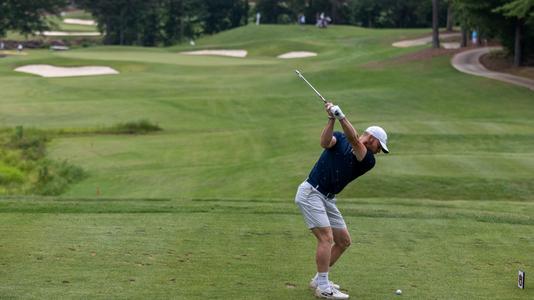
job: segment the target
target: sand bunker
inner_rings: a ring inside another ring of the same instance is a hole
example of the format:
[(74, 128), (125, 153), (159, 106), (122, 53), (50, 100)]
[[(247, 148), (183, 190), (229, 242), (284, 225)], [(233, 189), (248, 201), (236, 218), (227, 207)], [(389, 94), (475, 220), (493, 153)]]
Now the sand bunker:
[(16, 67), (15, 71), (39, 75), (43, 77), (62, 77), (85, 76), (101, 75), (112, 74), (119, 74), (119, 72), (109, 67), (96, 66), (76, 67), (57, 67), (49, 65), (29, 65), (17, 68)]
[(62, 21), (66, 24), (84, 25), (89, 25), (87, 26), (96, 25), (96, 22), (93, 20), (74, 19), (70, 18), (66, 18)]
[(299, 58), (308, 57), (312, 57), (317, 56), (317, 53), (313, 52), (303, 51), (292, 51), (294, 52), (289, 52), (282, 54), (276, 57), (283, 59)]
[(102, 34), (99, 32), (73, 32), (53, 31), (45, 31), (41, 33), (41, 34), (45, 36), (99, 36)]
[(180, 52), (181, 54), (190, 55), (208, 55), (221, 56), (238, 57), (242, 58), (247, 56), (248, 52), (245, 50), (201, 50), (197, 51), (194, 51)]
[(459, 42), (451, 42), (449, 43), (441, 43), (442, 47), (445, 49), (460, 49), (461, 45)]

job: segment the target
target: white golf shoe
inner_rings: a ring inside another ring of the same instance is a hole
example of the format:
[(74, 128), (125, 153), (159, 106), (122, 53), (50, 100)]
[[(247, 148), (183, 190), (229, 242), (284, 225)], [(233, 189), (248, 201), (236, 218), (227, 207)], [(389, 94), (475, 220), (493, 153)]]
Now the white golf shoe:
[(320, 287), (315, 288), (315, 296), (319, 298), (328, 299), (349, 299), (349, 295), (341, 292), (335, 288), (331, 286), (326, 289), (322, 291)]
[[(309, 288), (315, 290), (318, 286), (318, 284), (314, 277), (310, 282), (309, 284)], [(340, 289), (340, 286), (331, 281), (329, 281), (330, 286), (334, 287), (336, 289)]]

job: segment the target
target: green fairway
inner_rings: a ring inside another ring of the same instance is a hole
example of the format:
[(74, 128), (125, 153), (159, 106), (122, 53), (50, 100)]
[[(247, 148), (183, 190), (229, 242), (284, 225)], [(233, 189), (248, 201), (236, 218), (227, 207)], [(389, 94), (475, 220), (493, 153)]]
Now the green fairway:
[[(81, 130), (143, 119), (159, 124), (163, 131), (146, 135), (77, 134), (55, 136), (48, 145), (48, 158), (77, 165), (84, 169), (88, 176), (57, 197), (4, 196), (0, 201), (0, 298), (46, 298), (311, 299), (313, 293), (306, 287), (314, 272), (314, 238), (307, 231), (293, 199), (298, 185), (303, 181), (320, 154), (319, 135), (327, 119), (320, 100), (293, 72), (298, 68), (325, 97), (340, 105), (358, 131), (377, 123), (389, 133), (390, 155), (378, 155), (375, 169), (346, 188), (337, 198), (353, 238), (353, 245), (330, 274), (355, 299), (397, 299), (393, 292), (400, 288), (407, 299), (531, 299), (534, 295), (528, 279), (534, 270), (534, 94), (527, 89), (460, 73), (450, 66), (450, 56), (414, 61), (392, 59), (423, 48), (402, 49), (391, 47), (391, 42), (421, 35), (430, 30), (372, 30), (338, 25), (322, 31), (312, 26), (249, 26), (198, 40), (195, 47), (188, 44), (168, 48), (108, 47), (81, 48), (65, 52), (30, 50), (29, 55), (0, 58), (0, 127)], [(120, 75), (62, 78), (46, 78), (12, 71), (16, 67), (30, 64), (50, 64), (60, 66), (109, 66), (119, 71)], [(178, 52), (204, 49), (247, 49), (247, 58), (187, 56)], [(284, 60), (275, 57), (289, 51), (315, 51), (318, 57)], [(517, 270), (527, 271), (527, 290), (517, 289)]]

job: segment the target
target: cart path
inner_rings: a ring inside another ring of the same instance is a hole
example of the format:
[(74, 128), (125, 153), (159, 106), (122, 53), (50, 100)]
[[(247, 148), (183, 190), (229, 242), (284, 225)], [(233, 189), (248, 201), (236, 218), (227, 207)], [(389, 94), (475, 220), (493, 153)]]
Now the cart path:
[(480, 76), (497, 80), (517, 85), (522, 86), (534, 91), (534, 80), (509, 74), (491, 71), (485, 68), (480, 62), (481, 56), (490, 52), (490, 51), (501, 50), (501, 47), (482, 47), (484, 48), (479, 48), (462, 52), (457, 54), (452, 58), (451, 62), (454, 68), (461, 72), (473, 75)]

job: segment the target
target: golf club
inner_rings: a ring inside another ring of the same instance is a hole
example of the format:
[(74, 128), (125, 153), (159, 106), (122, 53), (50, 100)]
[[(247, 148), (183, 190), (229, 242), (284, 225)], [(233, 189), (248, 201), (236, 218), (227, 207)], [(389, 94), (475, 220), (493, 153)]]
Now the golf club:
[(322, 100), (325, 103), (327, 103), (326, 99), (309, 83), (301, 73), (299, 70), (295, 70), (296, 74), (308, 84)]

